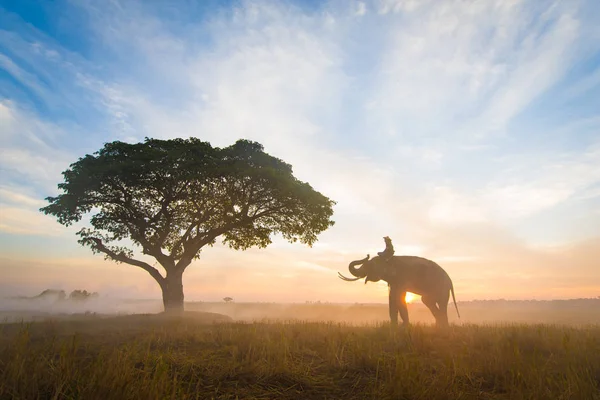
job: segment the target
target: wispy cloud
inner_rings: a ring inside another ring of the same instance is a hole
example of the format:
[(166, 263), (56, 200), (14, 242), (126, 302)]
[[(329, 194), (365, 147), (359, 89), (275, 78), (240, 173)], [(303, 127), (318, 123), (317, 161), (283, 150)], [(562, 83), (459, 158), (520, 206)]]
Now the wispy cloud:
[(0, 150), (0, 169), (3, 175), (3, 183), (14, 182), (22, 183), (26, 182), (31, 186), (53, 191), (62, 171), (73, 161), (73, 156), (58, 144), (62, 140), (66, 140), (68, 135), (77, 132), (66, 132), (65, 128), (52, 123), (41, 120), (34, 114), (18, 108), (12, 101), (1, 101), (0, 106), (0, 125), (2, 129), (0, 136), (0, 142), (3, 146)]

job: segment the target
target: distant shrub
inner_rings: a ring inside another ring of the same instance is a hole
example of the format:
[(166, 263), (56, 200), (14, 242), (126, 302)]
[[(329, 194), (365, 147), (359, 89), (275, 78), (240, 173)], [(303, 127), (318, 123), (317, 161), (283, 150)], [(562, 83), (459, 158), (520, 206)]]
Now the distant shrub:
[(98, 293), (96, 292), (91, 293), (86, 290), (75, 290), (70, 293), (69, 298), (71, 300), (77, 300), (75, 301), (86, 300), (92, 298), (98, 297)]
[(54, 297), (58, 300), (63, 300), (66, 298), (66, 294), (64, 290), (48, 289), (46, 289), (37, 296), (35, 297), (38, 298), (45, 298)]

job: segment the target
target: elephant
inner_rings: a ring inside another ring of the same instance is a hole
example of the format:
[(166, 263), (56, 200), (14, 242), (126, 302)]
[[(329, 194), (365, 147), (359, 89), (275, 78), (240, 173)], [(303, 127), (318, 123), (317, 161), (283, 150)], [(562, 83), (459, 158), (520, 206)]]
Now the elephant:
[(422, 301), (429, 309), (435, 318), (437, 326), (443, 327), (448, 326), (448, 319), (447, 310), (450, 292), (459, 318), (460, 316), (455, 298), (453, 284), (447, 272), (435, 262), (421, 257), (413, 256), (394, 256), (386, 260), (378, 256), (372, 258), (368, 255), (362, 260), (352, 261), (349, 265), (349, 271), (356, 278), (348, 278), (338, 272), (340, 279), (347, 281), (354, 281), (365, 278), (365, 284), (369, 281), (375, 282), (383, 280), (388, 282), (389, 290), (389, 313), (392, 325), (397, 326), (399, 313), (404, 325), (409, 325), (409, 318), (405, 296), (407, 291), (416, 294), (421, 295)]

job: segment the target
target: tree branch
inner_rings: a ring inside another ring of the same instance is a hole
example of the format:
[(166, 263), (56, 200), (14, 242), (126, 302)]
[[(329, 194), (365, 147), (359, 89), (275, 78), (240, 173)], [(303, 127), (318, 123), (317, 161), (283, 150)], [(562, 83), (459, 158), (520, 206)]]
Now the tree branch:
[[(210, 219), (209, 212), (200, 210), (195, 215), (196, 221), (187, 228), (185, 232), (174, 245), (171, 252), (171, 256), (174, 256), (179, 250), (180, 246), (183, 246), (185, 253), (185, 248), (188, 242), (189, 238), (191, 234), (194, 229), (198, 230), (201, 224), (209, 220)], [(202, 218), (199, 217), (202, 215)]]
[(130, 258), (123, 253), (118, 254), (106, 247), (103, 243), (101, 239), (89, 237), (91, 238), (87, 238), (95, 243), (94, 248), (98, 251), (103, 252), (113, 260), (129, 264), (143, 269), (149, 273), (159, 284), (162, 287), (165, 280), (157, 269), (144, 262)]
[(184, 246), (184, 253), (181, 258), (190, 261), (186, 264), (181, 262), (181, 265), (185, 264), (187, 266), (195, 256), (201, 248), (215, 239), (219, 236), (225, 233), (234, 227), (253, 222), (260, 218), (284, 208), (280, 206), (264, 210), (251, 216), (242, 216), (242, 218), (228, 223), (221, 227), (210, 230), (206, 232), (201, 236), (198, 236), (187, 243), (188, 247)]

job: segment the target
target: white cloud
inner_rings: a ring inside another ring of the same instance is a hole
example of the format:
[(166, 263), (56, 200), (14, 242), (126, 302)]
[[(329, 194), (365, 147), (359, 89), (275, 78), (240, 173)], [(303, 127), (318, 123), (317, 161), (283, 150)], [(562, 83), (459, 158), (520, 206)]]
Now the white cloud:
[(458, 225), (472, 223), (491, 222), (503, 225), (550, 209), (570, 200), (589, 199), (596, 197), (597, 185), (600, 180), (600, 155), (598, 145), (592, 145), (584, 153), (566, 154), (559, 157), (552, 153), (542, 157), (532, 158), (528, 155), (508, 157), (502, 165), (513, 165), (503, 173), (479, 189), (467, 189), (459, 190), (449, 185), (436, 186), (432, 188), (428, 208), (428, 215), (431, 222)]
[[(403, 139), (411, 138), (419, 140), (423, 137), (452, 138), (456, 141), (470, 141), (479, 140), (490, 132), (504, 131), (508, 123), (527, 108), (535, 99), (562, 79), (573, 58), (582, 55), (582, 49), (575, 45), (581, 32), (576, 3), (554, 3), (546, 8), (527, 2), (488, 1), (484, 2), (456, 1), (452, 2), (419, 2), (419, 12), (410, 18), (391, 17), (385, 26), (388, 51), (383, 53), (376, 85), (368, 101), (373, 111), (371, 125), (380, 134), (401, 129)], [(397, 9), (408, 2), (386, 4), (387, 9)]]
[(12, 110), (10, 106), (10, 101), (0, 101), (0, 140), (4, 141), (8, 139), (8, 135), (14, 133), (14, 129), (12, 129), (14, 124), (14, 118)]
[[(570, 64), (568, 59), (573, 56), (571, 49), (577, 38), (579, 25), (577, 20), (569, 14), (553, 15), (551, 9), (542, 15), (541, 20), (535, 30), (523, 39), (515, 57), (515, 61), (507, 75), (505, 82), (492, 99), (489, 105), (483, 114), (477, 128), (482, 130), (489, 129), (504, 129), (508, 122), (526, 108), (533, 100), (559, 80), (565, 72)], [(546, 31), (541, 34), (537, 29)], [(557, 18), (553, 22), (551, 17)]]
[(382, 14), (404, 12), (411, 12), (416, 10), (420, 7), (425, 5), (431, 1), (429, 0), (379, 0), (379, 13)]
[(432, 167), (438, 167), (442, 165), (442, 161), (444, 156), (443, 151), (436, 148), (432, 146), (415, 146), (403, 145), (398, 148), (399, 156), (404, 160), (409, 160), (424, 164), (425, 166)]
[(487, 202), (492, 212), (502, 219), (522, 217), (548, 209), (577, 196), (577, 193), (585, 192), (590, 186), (600, 182), (600, 143), (588, 147), (583, 153), (569, 154), (558, 157), (554, 154), (550, 155), (546, 158), (539, 158), (531, 160), (520, 160), (521, 168), (517, 169), (510, 175), (501, 180), (490, 184), (483, 194), (483, 200)]
[[(22, 205), (36, 207), (34, 206), (40, 207), (44, 206), (46, 202), (42, 200), (23, 193), (20, 191), (10, 187), (0, 186), (0, 203), (5, 203), (17, 205)], [(21, 190), (28, 190), (25, 188), (18, 188)]]
[(0, 54), (0, 67), (9, 74), (16, 80), (34, 92), (39, 96), (45, 100), (51, 97), (47, 90), (43, 86), (35, 74), (26, 71), (13, 62), (10, 58), (3, 54)]
[(78, 229), (74, 227), (66, 228), (58, 224), (54, 218), (42, 214), (38, 209), (48, 204), (41, 196), (39, 198), (32, 186), (8, 186), (0, 185), (0, 231), (11, 234), (20, 235), (53, 236), (59, 236), (72, 235)]
[(367, 12), (367, 8), (365, 3), (360, 1), (356, 3), (355, 14), (357, 16), (362, 16), (366, 14)]
[(17, 108), (13, 102), (3, 101), (0, 105), (0, 109), (2, 133), (0, 137), (0, 169), (4, 171), (2, 183), (6, 184), (10, 180), (19, 181), (23, 179), (35, 186), (39, 185), (45, 189), (54, 191), (62, 172), (73, 160), (72, 156), (58, 146), (56, 142), (67, 136), (66, 132), (57, 125), (39, 120), (36, 115), (24, 111)]
[(0, 203), (0, 231), (13, 234), (22, 235), (57, 236), (62, 236), (66, 234), (65, 229), (52, 218), (42, 214), (35, 208), (24, 208)]
[(589, 189), (582, 191), (582, 193), (575, 197), (579, 200), (585, 200), (592, 199), (600, 197), (600, 187), (594, 187)]
[(450, 188), (441, 186), (433, 188), (431, 195), (432, 201), (428, 214), (430, 220), (435, 223), (450, 224), (459, 224), (485, 222), (487, 218), (485, 211), (477, 202), (467, 196), (462, 195)]

